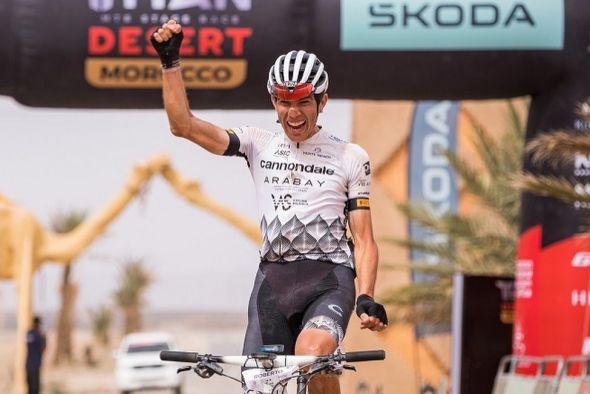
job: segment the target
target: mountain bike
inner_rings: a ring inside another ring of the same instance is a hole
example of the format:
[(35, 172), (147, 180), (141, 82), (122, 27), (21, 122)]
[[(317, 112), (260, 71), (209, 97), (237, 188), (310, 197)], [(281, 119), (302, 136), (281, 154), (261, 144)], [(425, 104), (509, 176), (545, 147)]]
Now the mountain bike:
[[(261, 352), (243, 356), (221, 356), (182, 351), (161, 351), (160, 356), (161, 360), (195, 364), (179, 368), (178, 373), (193, 371), (202, 378), (209, 378), (214, 375), (220, 375), (238, 382), (246, 394), (285, 394), (287, 385), (292, 380), (296, 380), (297, 394), (306, 394), (309, 381), (315, 375), (321, 373), (341, 374), (343, 370), (355, 370), (355, 367), (345, 363), (354, 362), (384, 360), (386, 353), (382, 350), (360, 351), (343, 353), (339, 349), (335, 354), (321, 356), (285, 355), (277, 354), (283, 351), (282, 345), (271, 345), (262, 347)], [(225, 374), (221, 364), (242, 366), (241, 379)]]

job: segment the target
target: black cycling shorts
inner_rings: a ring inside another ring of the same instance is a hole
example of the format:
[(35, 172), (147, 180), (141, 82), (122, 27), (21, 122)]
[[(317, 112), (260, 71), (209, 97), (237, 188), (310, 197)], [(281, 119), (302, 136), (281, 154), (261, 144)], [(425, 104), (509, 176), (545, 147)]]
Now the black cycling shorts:
[(246, 355), (260, 351), (261, 345), (283, 344), (285, 349), (284, 354), (294, 354), (296, 338), (303, 329), (314, 328), (325, 330), (333, 336), (337, 344), (341, 343), (354, 306), (355, 299), (354, 272), (351, 268), (328, 262), (302, 260), (287, 263), (265, 262), (260, 263), (248, 309), (248, 325), (242, 353)]

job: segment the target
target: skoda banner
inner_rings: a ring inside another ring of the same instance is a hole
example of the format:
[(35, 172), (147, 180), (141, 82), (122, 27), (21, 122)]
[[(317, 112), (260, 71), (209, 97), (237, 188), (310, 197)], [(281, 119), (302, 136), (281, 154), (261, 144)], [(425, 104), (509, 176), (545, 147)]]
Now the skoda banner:
[[(445, 150), (456, 151), (456, 134), (459, 103), (448, 101), (425, 101), (418, 102), (415, 109), (410, 137), (409, 178), (408, 201), (428, 203), (440, 215), (457, 211), (458, 203), (457, 185), (455, 172), (444, 155)], [(439, 243), (445, 243), (449, 241), (443, 235), (430, 232), (416, 223), (410, 222), (409, 234), (412, 239), (433, 241)], [(412, 262), (434, 265), (444, 263), (438, 260), (438, 256), (430, 255), (420, 251), (412, 250), (410, 256)], [(417, 331), (417, 337), (437, 331), (449, 331), (449, 326), (418, 326)], [(411, 279), (416, 282), (426, 282), (430, 280), (429, 276), (419, 272), (414, 272)]]
[(341, 47), (345, 50), (502, 50), (534, 49), (557, 50), (563, 49), (564, 24), (564, 0), (524, 0), (516, 2), (511, 0), (498, 0), (493, 2), (436, 0), (422, 1), (416, 0), (384, 1), (342, 0)]

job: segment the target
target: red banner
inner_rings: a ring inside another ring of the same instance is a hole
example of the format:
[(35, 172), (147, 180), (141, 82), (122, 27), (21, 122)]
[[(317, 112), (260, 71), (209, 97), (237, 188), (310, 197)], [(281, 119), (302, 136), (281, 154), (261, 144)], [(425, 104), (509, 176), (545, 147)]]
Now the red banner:
[(513, 350), (515, 354), (536, 356), (555, 355), (569, 356), (590, 353), (590, 308), (590, 235), (575, 235), (542, 248), (542, 227), (538, 225), (529, 229), (521, 235), (516, 272), (516, 317), (513, 342)]

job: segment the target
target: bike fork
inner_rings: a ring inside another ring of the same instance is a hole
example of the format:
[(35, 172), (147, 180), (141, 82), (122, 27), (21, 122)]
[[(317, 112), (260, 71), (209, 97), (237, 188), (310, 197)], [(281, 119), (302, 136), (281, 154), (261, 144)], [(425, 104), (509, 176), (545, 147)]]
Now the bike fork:
[(297, 394), (306, 394), (307, 392), (306, 388), (307, 388), (308, 379), (306, 376), (300, 375), (297, 379)]

